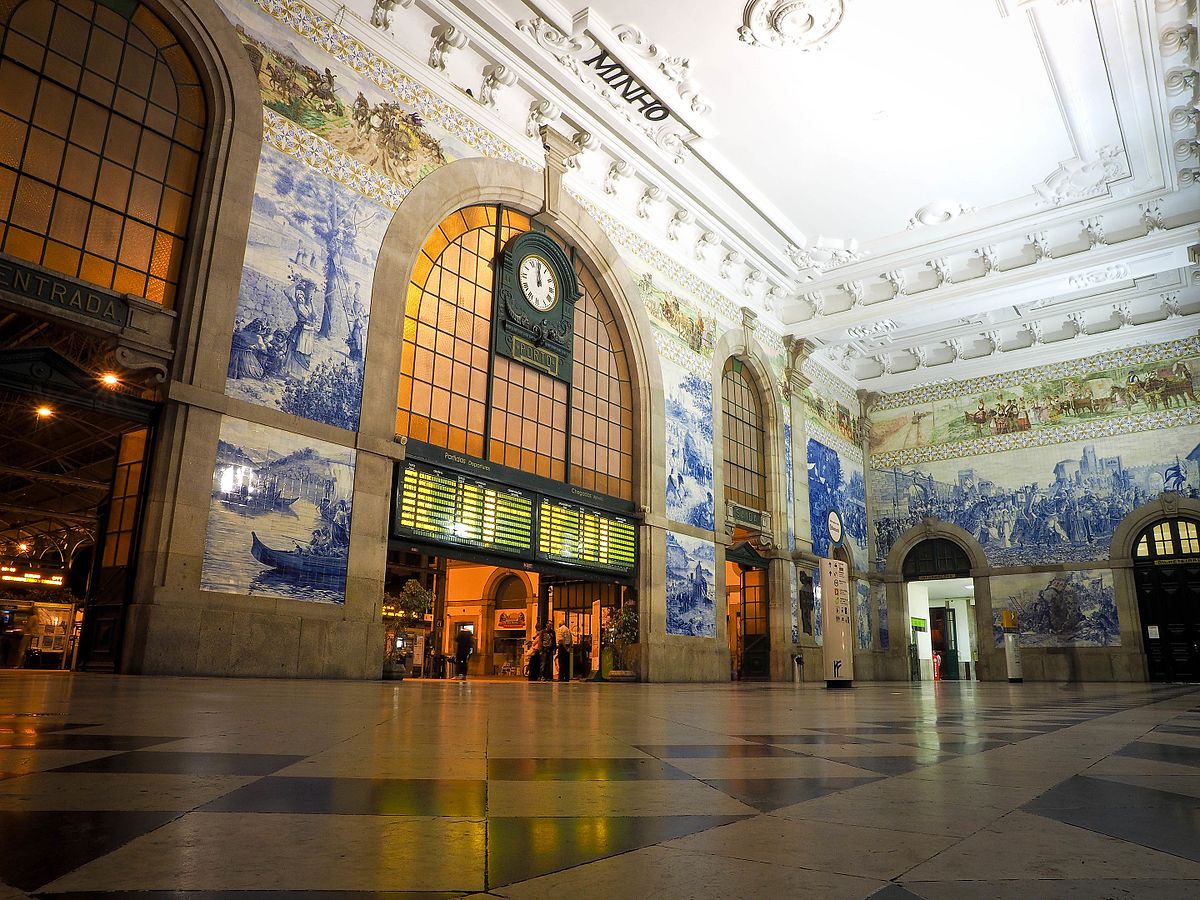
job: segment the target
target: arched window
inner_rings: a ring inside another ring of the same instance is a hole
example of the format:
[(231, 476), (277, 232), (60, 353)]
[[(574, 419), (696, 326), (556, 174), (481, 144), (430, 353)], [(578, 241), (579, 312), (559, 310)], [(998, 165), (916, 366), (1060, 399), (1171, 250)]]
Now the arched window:
[(921, 542), (911, 549), (905, 557), (902, 567), (902, 572), (905, 579), (913, 579), (932, 576), (953, 577), (967, 577), (970, 573), (970, 561), (965, 551), (956, 542), (942, 538), (931, 538)]
[(511, 237), (538, 227), (523, 213), (495, 205), (478, 205), (453, 213), (429, 236), (416, 265), (408, 290), (396, 427), (396, 434), (622, 499), (633, 499), (633, 394), (627, 359), (612, 314), (595, 278), (569, 246), (552, 234), (574, 261), (581, 292), (574, 318), (573, 378), (571, 384), (491, 352), (494, 259)]
[(1146, 528), (1139, 536), (1134, 545), (1134, 562), (1151, 562), (1155, 560), (1177, 557), (1191, 557), (1200, 556), (1200, 526), (1197, 522), (1186, 519), (1173, 519), (1159, 522)]
[(725, 362), (722, 379), (722, 414), (724, 449), (724, 473), (725, 495), (727, 500), (755, 510), (766, 510), (765, 445), (765, 434), (758, 392), (744, 363), (735, 357)]
[[(0, 248), (4, 253), (120, 293), (129, 293), (172, 307), (179, 281), (206, 122), (206, 99), (191, 59), (162, 19), (136, 1), (108, 4), (84, 1), (23, 0), (6, 18), (0, 57)], [(9, 4), (0, 2), (0, 17)]]

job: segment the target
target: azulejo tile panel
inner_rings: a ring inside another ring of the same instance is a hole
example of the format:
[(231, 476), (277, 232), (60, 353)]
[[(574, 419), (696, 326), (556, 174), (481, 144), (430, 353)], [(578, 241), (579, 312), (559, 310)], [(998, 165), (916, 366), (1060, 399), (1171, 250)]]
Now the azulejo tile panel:
[(856, 630), (856, 647), (861, 650), (872, 650), (874, 636), (872, 626), (872, 602), (870, 584), (862, 579), (854, 582), (855, 590)]
[(656, 285), (652, 273), (646, 272), (638, 279), (637, 284), (643, 302), (654, 323), (669, 332), (695, 353), (711, 359), (718, 328), (716, 317), (705, 316), (686, 298)]
[(990, 436), (955, 444), (941, 444), (871, 455), (873, 469), (898, 465), (913, 465), (929, 461), (942, 460), (1035, 447), (1049, 446), (1077, 439), (1087, 439), (1166, 429), (1182, 425), (1200, 424), (1200, 405), (1184, 408), (1164, 409), (1153, 412), (1115, 418), (1079, 422), (1074, 424), (1056, 426), (1036, 431), (1028, 430)]
[(878, 626), (879, 649), (884, 650), (890, 649), (890, 628), (888, 620), (888, 609), (886, 587), (884, 583), (877, 582), (872, 585), (872, 590), (875, 598)]
[(226, 383), (227, 395), (337, 427), (358, 430), (367, 335), (376, 258), (390, 219), (390, 212), (270, 146), (263, 147), (257, 180)]
[(673, 532), (666, 532), (666, 584), (667, 634), (700, 637), (716, 637), (715, 587), (715, 546), (712, 542)]
[(1121, 646), (1120, 627), (1112, 572), (1106, 568), (1055, 573), (1039, 573), (998, 576), (991, 579), (991, 588), (994, 644), (1003, 648), (1002, 612), (1009, 609), (1016, 613), (1021, 645), (1027, 647), (1098, 647)]
[(713, 392), (710, 377), (685, 369), (664, 354), (662, 360), (665, 403), (666, 511), (670, 519), (709, 531), (715, 528), (713, 489)]
[(533, 168), (536, 164), (449, 103), (438, 98), (408, 74), (358, 41), (335, 22), (298, 0), (259, 0), (255, 3), (222, 2), (226, 12), (235, 23), (258, 75), (264, 104), (408, 188), (434, 168), (456, 158), (478, 155), (507, 159)]
[(958, 525), (979, 541), (993, 566), (1005, 566), (1106, 560), (1115, 529), (1128, 513), (1167, 490), (1200, 498), (1200, 429), (1194, 426), (1163, 429), (1152, 434), (1131, 434), (905, 466), (876, 467), (870, 471), (876, 559), (880, 568), (898, 536), (928, 516)]
[(843, 525), (843, 542), (849, 551), (854, 568), (864, 570), (867, 564), (867, 529), (864, 472), (862, 466), (840, 455), (836, 451), (810, 437), (807, 446), (807, 459), (810, 511), (813, 551), (819, 557), (829, 556), (830, 542), (828, 519), (830, 511), (837, 511)]
[(332, 603), (344, 603), (355, 463), (353, 450), (230, 417), (223, 417), (214, 470), (201, 584), (204, 590)]
[(786, 492), (786, 519), (786, 548), (790, 551), (796, 548), (795, 524), (796, 514), (794, 490), (794, 478), (792, 436), (793, 432), (790, 421), (785, 421), (783, 430), (784, 434), (784, 449)]
[(914, 403), (896, 406), (894, 394), (883, 399), (872, 415), (872, 454), (888, 460), (897, 454), (934, 459), (934, 454), (966, 455), (987, 447), (996, 450), (1157, 427), (1170, 427), (1161, 420), (1173, 420), (1173, 424), (1200, 420), (1200, 406), (1195, 387), (1195, 376), (1200, 370), (1198, 338), (1053, 366), (1042, 367), (1004, 376), (950, 384), (914, 397)]
[(876, 410), (888, 410), (917, 405), (930, 400), (954, 399), (1018, 387), (1042, 381), (1072, 378), (1086, 378), (1106, 370), (1155, 365), (1179, 359), (1200, 357), (1200, 335), (1193, 335), (1179, 340), (1128, 348), (1043, 366), (1011, 371), (969, 380), (947, 382), (916, 387), (903, 391), (880, 395), (875, 404)]

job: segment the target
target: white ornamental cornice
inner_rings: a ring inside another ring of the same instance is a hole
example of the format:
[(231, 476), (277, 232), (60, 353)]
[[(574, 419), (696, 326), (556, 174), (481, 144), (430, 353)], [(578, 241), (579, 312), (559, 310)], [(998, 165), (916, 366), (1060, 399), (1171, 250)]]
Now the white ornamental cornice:
[[(1107, 283), (1119, 272), (1135, 277), (1188, 265), (1188, 248), (1200, 239), (1200, 230), (1195, 224), (1150, 232), (1118, 242), (1114, 241), (1034, 263), (1007, 265), (1000, 271), (950, 280), (950, 271), (943, 256), (926, 264), (934, 271), (933, 285), (864, 306), (852, 305), (831, 313), (826, 303), (819, 321), (801, 318), (797, 307), (785, 314), (785, 330), (799, 336), (817, 333), (833, 326), (845, 328), (864, 320), (882, 315), (897, 317), (907, 311), (927, 308), (934, 290), (947, 315), (956, 315), (955, 310), (968, 303), (976, 309), (1032, 302), (1048, 295), (1086, 289), (1093, 286), (1098, 278)], [(825, 291), (812, 292), (823, 296)]]

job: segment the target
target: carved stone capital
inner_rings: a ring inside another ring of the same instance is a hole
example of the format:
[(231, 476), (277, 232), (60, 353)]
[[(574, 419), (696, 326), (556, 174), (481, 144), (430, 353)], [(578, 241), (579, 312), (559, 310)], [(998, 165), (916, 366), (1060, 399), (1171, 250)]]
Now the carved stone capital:
[(545, 156), (543, 208), (537, 217), (541, 220), (556, 221), (560, 215), (561, 187), (567, 161), (578, 152), (577, 146), (567, 137), (543, 124), (539, 131)]

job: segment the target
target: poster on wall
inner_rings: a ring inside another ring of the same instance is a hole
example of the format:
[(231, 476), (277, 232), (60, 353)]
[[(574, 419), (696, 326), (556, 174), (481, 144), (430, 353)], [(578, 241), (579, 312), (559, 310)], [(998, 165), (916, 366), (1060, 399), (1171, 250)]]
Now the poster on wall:
[(820, 579), (822, 587), (824, 646), (824, 665), (825, 677), (828, 687), (849, 687), (853, 680), (853, 626), (849, 572), (846, 564), (838, 560), (822, 559), (820, 563)]
[(527, 617), (526, 610), (522, 609), (512, 610), (505, 609), (495, 611), (495, 630), (511, 630), (523, 632), (527, 630)]

